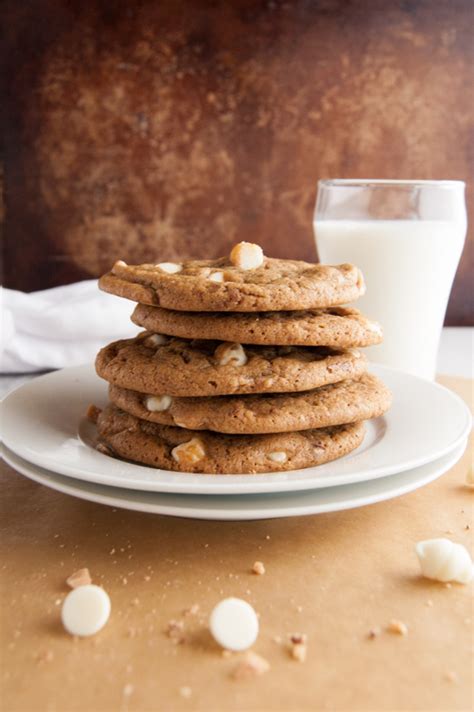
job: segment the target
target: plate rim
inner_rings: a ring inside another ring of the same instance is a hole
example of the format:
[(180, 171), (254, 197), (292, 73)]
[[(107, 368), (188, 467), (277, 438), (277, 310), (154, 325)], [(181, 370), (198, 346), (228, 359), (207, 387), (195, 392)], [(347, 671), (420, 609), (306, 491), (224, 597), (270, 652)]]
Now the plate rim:
[[(216, 502), (216, 498), (205, 495), (186, 495), (171, 493), (137, 491), (87, 482), (49, 471), (25, 460), (2, 444), (2, 456), (9, 465), (23, 476), (37, 483), (64, 494), (105, 506), (163, 516), (214, 521), (253, 521), (266, 519), (289, 518), (345, 511), (375, 504), (408, 494), (438, 479), (456, 464), (463, 456), (468, 443), (467, 438), (451, 452), (425, 465), (377, 480), (326, 488), (331, 493), (337, 493), (337, 490), (368, 487), (372, 485), (382, 490), (375, 494), (362, 496), (326, 505), (308, 504), (286, 509), (281, 504), (273, 510), (253, 510), (232, 508), (235, 503), (239, 501), (239, 496), (221, 495), (222, 499), (228, 500), (231, 506), (230, 510), (185, 508), (174, 505), (167, 506), (163, 503), (154, 505), (136, 502), (130, 507), (130, 502), (125, 499), (113, 500), (113, 490), (119, 490), (128, 494), (135, 492), (143, 498), (173, 496), (184, 501), (188, 499)], [(272, 498), (272, 493), (255, 495), (243, 495), (240, 499), (254, 496), (261, 500)], [(90, 492), (88, 487), (101, 487), (105, 492), (99, 495)], [(307, 490), (308, 495), (316, 497), (325, 489)], [(391, 490), (389, 486), (397, 478), (403, 482)], [(412, 479), (414, 473), (420, 475), (420, 470), (424, 470), (423, 477), (416, 479)], [(280, 493), (283, 498), (302, 493)], [(81, 488), (75, 488), (74, 482), (78, 482)], [(38, 474), (36, 470), (43, 471)]]
[[(266, 477), (265, 481), (256, 481), (253, 476), (236, 475), (250, 478), (237, 483), (229, 480), (234, 475), (205, 475), (189, 473), (180, 473), (158, 469), (158, 473), (165, 473), (174, 479), (164, 482), (159, 480), (147, 482), (140, 481), (139, 486), (129, 479), (119, 483), (110, 480), (114, 477), (95, 468), (87, 470), (60, 462), (41, 453), (29, 450), (27, 446), (18, 447), (18, 442), (13, 443), (4, 438), (5, 443), (13, 453), (31, 463), (62, 475), (101, 485), (165, 493), (188, 494), (232, 495), (287, 492), (338, 486), (383, 478), (402, 471), (416, 468), (440, 458), (455, 449), (467, 436), (471, 428), (472, 418), (468, 407), (461, 397), (451, 390), (440, 384), (376, 364), (370, 364), (371, 369), (382, 374), (393, 374), (395, 377), (413, 379), (444, 393), (463, 411), (465, 421), (463, 430), (448, 446), (436, 450), (429, 455), (405, 461), (402, 465), (398, 463), (373, 468), (367, 477), (367, 470), (361, 469), (349, 475), (331, 475), (331, 481), (311, 481), (311, 474), (318, 470), (316, 466), (292, 471), (293, 474), (307, 474), (304, 479), (292, 479), (290, 473), (262, 473), (254, 477)], [(26, 391), (35, 384), (46, 380), (84, 378), (96, 378), (99, 385), (102, 381), (96, 376), (92, 363), (53, 371), (42, 375), (21, 385), (9, 393), (2, 401), (2, 410), (8, 407), (9, 399), (14, 400), (21, 391)], [(140, 464), (128, 463), (129, 467), (148, 470), (153, 469)], [(180, 475), (196, 478), (194, 482), (179, 481)], [(345, 457), (349, 458), (359, 452), (356, 450)], [(212, 482), (204, 481), (203, 477), (212, 478)], [(276, 479), (284, 475), (285, 479)], [(75, 437), (79, 437), (76, 430)]]

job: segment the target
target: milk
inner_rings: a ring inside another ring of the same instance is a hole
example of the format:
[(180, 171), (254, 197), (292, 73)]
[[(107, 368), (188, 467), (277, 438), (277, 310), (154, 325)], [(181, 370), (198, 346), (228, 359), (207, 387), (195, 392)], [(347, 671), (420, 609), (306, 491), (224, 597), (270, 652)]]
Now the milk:
[(466, 231), (465, 212), (456, 220), (316, 220), (314, 226), (320, 262), (334, 264), (350, 262), (362, 269), (368, 290), (356, 304), (367, 316), (379, 322), (384, 330), (384, 343), (366, 350), (370, 359), (425, 378), (434, 378), (439, 340), (451, 287), (462, 250)]

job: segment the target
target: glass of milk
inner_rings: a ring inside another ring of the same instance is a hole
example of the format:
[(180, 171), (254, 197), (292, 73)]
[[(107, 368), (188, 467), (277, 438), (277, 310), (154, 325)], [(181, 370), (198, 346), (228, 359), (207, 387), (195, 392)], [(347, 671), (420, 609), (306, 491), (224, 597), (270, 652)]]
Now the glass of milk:
[(429, 379), (434, 379), (439, 341), (450, 291), (464, 244), (467, 225), (464, 191), (466, 185), (461, 181), (349, 180), (338, 179), (319, 181), (314, 221), (315, 236), (320, 262), (334, 264), (349, 262), (361, 267), (367, 286), (366, 294), (356, 304), (367, 316), (379, 322), (384, 330), (384, 342), (367, 350), (371, 360)]

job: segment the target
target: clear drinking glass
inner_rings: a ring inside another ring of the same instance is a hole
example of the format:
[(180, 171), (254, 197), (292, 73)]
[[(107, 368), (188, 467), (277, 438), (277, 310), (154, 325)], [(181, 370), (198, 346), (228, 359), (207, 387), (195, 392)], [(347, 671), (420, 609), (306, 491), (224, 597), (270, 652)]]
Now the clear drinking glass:
[(349, 261), (362, 269), (368, 291), (356, 304), (368, 317), (378, 321), (384, 330), (384, 344), (369, 348), (368, 355), (371, 360), (430, 379), (434, 379), (439, 340), (450, 292), (465, 240), (467, 222), (463, 181), (344, 180), (320, 180), (314, 218), (314, 230), (320, 262), (336, 264)]

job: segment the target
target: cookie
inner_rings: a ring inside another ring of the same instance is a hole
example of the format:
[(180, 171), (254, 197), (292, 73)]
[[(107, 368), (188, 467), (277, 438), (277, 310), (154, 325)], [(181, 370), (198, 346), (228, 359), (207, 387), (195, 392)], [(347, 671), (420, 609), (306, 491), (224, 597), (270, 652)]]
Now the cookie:
[(142, 332), (137, 338), (113, 342), (100, 351), (96, 359), (97, 374), (114, 385), (148, 394), (188, 397), (199, 396), (304, 391), (361, 375), (366, 371), (367, 363), (365, 356), (356, 350), (334, 350), (324, 347), (293, 347), (249, 346), (243, 347), (239, 344), (211, 341), (191, 341)]
[[(349, 264), (333, 266), (290, 260), (265, 258), (255, 267), (248, 267), (249, 262), (232, 258), (235, 249), (246, 243), (241, 243), (232, 251), (231, 256), (213, 260), (185, 261), (178, 263), (169, 263), (129, 265), (122, 261), (116, 262), (111, 272), (103, 276), (99, 281), (100, 289), (145, 304), (181, 311), (218, 311), (243, 312), (314, 309), (327, 307), (354, 301), (366, 291), (362, 275), (358, 268)], [(248, 249), (259, 247), (251, 244)]]
[(224, 312), (183, 312), (138, 304), (132, 315), (132, 322), (150, 331), (179, 337), (217, 340), (262, 345), (270, 344), (312, 346), (318, 345), (336, 348), (363, 347), (380, 343), (382, 339), (382, 330), (378, 324), (370, 321), (355, 308), (335, 307), (316, 310), (246, 313)]
[(280, 434), (262, 435), (228, 435), (203, 431), (190, 431), (182, 428), (162, 425), (141, 420), (111, 405), (98, 415), (99, 451), (115, 456), (166, 470), (213, 474), (244, 474), (292, 470), (321, 464), (343, 456), (358, 447), (364, 438), (364, 426), (361, 422), (325, 428)]
[(205, 398), (173, 398), (167, 395), (153, 396), (111, 385), (109, 389), (109, 399), (119, 408), (141, 419), (165, 425), (175, 425), (195, 430), (205, 430), (233, 434), (254, 434), (288, 432), (319, 428), (374, 418), (383, 414), (391, 405), (391, 394), (387, 387), (374, 375), (367, 373), (356, 380), (346, 380), (310, 391), (292, 394), (275, 394), (209, 397)]

